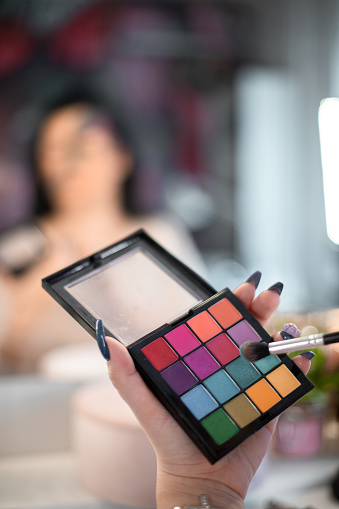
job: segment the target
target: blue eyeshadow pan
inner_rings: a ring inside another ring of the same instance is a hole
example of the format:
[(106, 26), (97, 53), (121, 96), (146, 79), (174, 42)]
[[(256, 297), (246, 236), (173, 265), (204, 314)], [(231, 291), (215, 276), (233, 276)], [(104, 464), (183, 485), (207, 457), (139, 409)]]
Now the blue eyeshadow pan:
[(199, 385), (181, 397), (181, 399), (191, 412), (197, 419), (201, 419), (214, 410), (219, 406), (217, 402), (213, 399), (206, 389), (201, 385)]

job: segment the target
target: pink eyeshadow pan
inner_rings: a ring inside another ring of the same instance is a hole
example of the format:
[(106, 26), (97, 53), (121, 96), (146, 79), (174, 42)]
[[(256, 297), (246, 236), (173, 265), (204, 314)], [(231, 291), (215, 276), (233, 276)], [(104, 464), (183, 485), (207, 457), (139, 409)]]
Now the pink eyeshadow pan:
[(200, 341), (196, 337), (188, 328), (184, 323), (172, 331), (165, 335), (165, 337), (172, 346), (181, 356), (185, 355), (201, 345)]
[(239, 350), (237, 346), (231, 341), (225, 333), (223, 333), (218, 336), (207, 343), (206, 346), (209, 350), (219, 362), (223, 365), (227, 364), (234, 359), (239, 356)]

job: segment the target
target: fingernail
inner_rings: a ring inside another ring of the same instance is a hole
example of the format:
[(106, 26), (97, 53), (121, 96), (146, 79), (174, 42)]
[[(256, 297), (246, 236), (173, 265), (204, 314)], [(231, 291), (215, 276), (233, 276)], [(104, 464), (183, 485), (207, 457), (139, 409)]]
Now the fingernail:
[(105, 333), (102, 320), (101, 319), (96, 321), (96, 337), (97, 343), (101, 353), (106, 360), (110, 360), (110, 354), (106, 341), (105, 337)]
[(294, 323), (285, 323), (282, 328), (281, 334), (284, 339), (288, 339), (295, 338), (299, 336), (301, 331), (298, 328)]
[(305, 351), (301, 353), (301, 355), (307, 357), (309, 360), (313, 359), (314, 355), (315, 357), (315, 353), (311, 351)]
[(280, 331), (280, 335), (282, 336), (283, 340), (292, 339), (294, 336), (284, 331)]
[(280, 296), (282, 292), (284, 286), (283, 283), (279, 282), (276, 283), (267, 289), (269, 290), (277, 292)]
[(255, 289), (258, 287), (262, 274), (260, 271), (256, 271), (245, 281), (251, 283), (254, 285)]

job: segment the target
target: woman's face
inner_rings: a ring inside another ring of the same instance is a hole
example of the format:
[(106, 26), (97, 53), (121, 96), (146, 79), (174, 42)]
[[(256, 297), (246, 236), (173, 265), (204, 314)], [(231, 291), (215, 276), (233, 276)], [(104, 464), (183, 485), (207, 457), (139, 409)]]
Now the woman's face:
[(132, 164), (131, 157), (114, 138), (108, 127), (98, 120), (98, 116), (87, 104), (79, 104), (65, 107), (54, 112), (45, 122), (40, 132), (37, 147), (37, 158), (40, 175), (52, 206), (59, 211), (80, 210), (85, 207), (102, 206), (106, 200), (112, 201), (117, 192), (123, 193), (122, 186), (130, 171)]

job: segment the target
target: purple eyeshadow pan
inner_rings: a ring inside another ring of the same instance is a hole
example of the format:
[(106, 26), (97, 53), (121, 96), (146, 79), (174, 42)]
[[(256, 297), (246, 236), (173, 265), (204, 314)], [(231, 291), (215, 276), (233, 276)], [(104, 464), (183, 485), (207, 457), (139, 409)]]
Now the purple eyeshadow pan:
[(212, 356), (204, 346), (200, 348), (184, 358), (185, 361), (196, 375), (202, 380), (216, 371), (221, 367), (216, 360)]
[(162, 376), (175, 392), (180, 395), (182, 394), (196, 384), (198, 380), (185, 365), (182, 361), (179, 361), (174, 364), (163, 371), (161, 373)]
[(184, 323), (164, 336), (167, 340), (178, 353), (182, 356), (187, 354), (202, 344), (196, 337), (188, 328)]
[(246, 320), (243, 320), (234, 326), (227, 330), (227, 334), (233, 339), (238, 346), (240, 346), (247, 341), (252, 342), (258, 342), (262, 340), (262, 339), (257, 333), (249, 324)]

